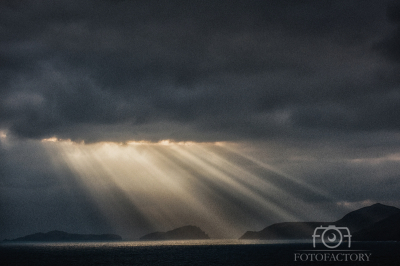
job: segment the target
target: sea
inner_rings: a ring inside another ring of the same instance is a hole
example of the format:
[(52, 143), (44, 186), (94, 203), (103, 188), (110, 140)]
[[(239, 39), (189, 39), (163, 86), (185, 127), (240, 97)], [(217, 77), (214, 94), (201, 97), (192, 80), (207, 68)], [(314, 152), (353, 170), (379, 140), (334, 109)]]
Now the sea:
[(324, 248), (320, 249), (314, 248), (312, 242), (274, 241), (228, 240), (192, 240), (188, 241), (131, 241), (127, 242), (43, 243), (18, 243), (4, 242), (0, 243), (0, 264), (9, 266), (16, 265), (20, 266), (27, 265), (31, 266), (38, 265), (44, 266), (49, 265), (63, 266), (98, 265), (175, 265), (203, 265), (207, 266), (218, 265), (242, 265), (246, 266), (257, 265), (269, 266), (280, 265), (383, 265), (400, 265), (400, 242), (352, 242), (351, 249), (345, 245), (333, 249)]

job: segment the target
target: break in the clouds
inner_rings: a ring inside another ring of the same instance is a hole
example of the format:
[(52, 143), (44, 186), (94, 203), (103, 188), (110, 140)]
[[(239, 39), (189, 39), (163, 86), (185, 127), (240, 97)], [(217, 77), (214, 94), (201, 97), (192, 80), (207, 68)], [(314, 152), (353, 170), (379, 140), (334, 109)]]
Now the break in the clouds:
[(400, 127), (397, 117), (400, 109), (398, 50), (399, 44), (398, 4), (385, 1), (144, 1), (1, 1), (1, 37), (0, 45), (1, 97), (0, 128), (17, 137), (39, 139), (53, 137), (90, 142), (109, 140), (113, 141), (170, 139), (199, 141), (269, 139), (279, 136), (301, 138), (310, 133), (398, 131)]

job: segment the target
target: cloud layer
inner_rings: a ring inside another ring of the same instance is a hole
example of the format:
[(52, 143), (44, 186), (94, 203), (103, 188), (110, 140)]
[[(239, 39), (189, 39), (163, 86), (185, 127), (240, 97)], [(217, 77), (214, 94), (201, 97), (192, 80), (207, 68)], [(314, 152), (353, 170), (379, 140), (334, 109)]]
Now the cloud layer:
[(21, 1), (17, 2), (5, 1), (1, 3), (1, 29), (0, 58), (1, 84), (0, 127), (15, 136), (26, 138), (56, 137), (91, 142), (106, 140), (116, 141), (173, 139), (178, 140), (220, 140), (267, 139), (278, 136), (301, 137), (307, 131), (318, 132), (399, 131), (400, 124), (397, 119), (400, 101), (398, 70), (398, 6), (385, 1), (327, 1), (323, 3), (312, 1), (217, 1), (104, 1)]

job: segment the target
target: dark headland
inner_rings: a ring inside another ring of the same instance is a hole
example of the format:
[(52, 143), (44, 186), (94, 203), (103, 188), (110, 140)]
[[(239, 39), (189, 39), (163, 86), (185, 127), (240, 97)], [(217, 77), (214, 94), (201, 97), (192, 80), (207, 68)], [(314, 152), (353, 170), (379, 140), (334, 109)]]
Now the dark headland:
[(122, 237), (118, 235), (112, 234), (72, 234), (61, 231), (55, 230), (45, 233), (37, 233), (14, 239), (10, 240), (6, 239), (3, 241), (22, 242), (72, 242), (77, 241), (75, 242), (86, 241), (121, 241)]
[(140, 238), (140, 240), (193, 240), (206, 239), (210, 239), (208, 235), (198, 227), (192, 225), (188, 225), (165, 232), (155, 232), (148, 234), (145, 235)]
[(400, 209), (394, 207), (376, 203), (376, 204), (353, 211), (347, 214), (339, 220), (332, 222), (286, 222), (273, 224), (260, 231), (247, 231), (240, 239), (280, 240), (310, 239), (316, 227), (321, 226), (325, 227), (331, 225), (339, 227), (347, 227), (353, 236), (352, 240), (357, 241), (400, 241)]

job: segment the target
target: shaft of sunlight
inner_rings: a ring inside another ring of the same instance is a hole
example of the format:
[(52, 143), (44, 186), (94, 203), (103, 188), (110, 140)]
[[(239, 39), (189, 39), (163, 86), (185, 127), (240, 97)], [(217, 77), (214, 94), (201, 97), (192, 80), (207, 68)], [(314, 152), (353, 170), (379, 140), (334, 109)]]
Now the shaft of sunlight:
[(167, 230), (189, 224), (199, 225), (213, 237), (238, 237), (249, 228), (265, 226), (270, 222), (283, 221), (294, 221), (300, 219), (297, 204), (301, 201), (300, 196), (292, 192), (299, 188), (306, 193), (328, 196), (316, 188), (287, 175), (262, 162), (258, 161), (236, 152), (225, 143), (212, 143), (176, 142), (165, 140), (157, 143), (143, 142), (112, 143), (108, 142), (91, 144), (75, 143), (71, 141), (49, 138), (41, 141), (51, 154), (58, 154), (61, 162), (73, 172), (77, 180), (96, 203), (110, 224), (125, 231), (129, 231), (134, 238), (153, 230)]

